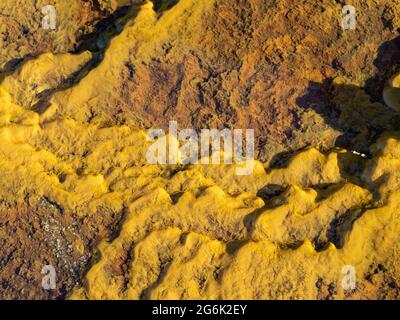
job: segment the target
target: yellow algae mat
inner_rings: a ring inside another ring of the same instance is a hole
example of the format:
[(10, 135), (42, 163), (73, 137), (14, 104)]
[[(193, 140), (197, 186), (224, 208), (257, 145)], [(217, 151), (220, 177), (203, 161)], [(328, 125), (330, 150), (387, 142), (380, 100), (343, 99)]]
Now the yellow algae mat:
[[(292, 153), (280, 166), (254, 159), (252, 174), (243, 176), (235, 174), (240, 164), (203, 165), (199, 164), (153, 165), (145, 159), (150, 144), (146, 128), (158, 121), (132, 110), (130, 117), (122, 120), (108, 109), (117, 110), (120, 97), (114, 92), (120, 77), (129, 57), (133, 75), (140, 73), (147, 82), (163, 83), (174, 71), (163, 69), (159, 79), (142, 69), (158, 55), (171, 54), (171, 59), (182, 60), (186, 53), (175, 49), (171, 52), (163, 45), (169, 40), (175, 47), (201, 50), (202, 31), (196, 22), (213, 7), (214, 1), (179, 0), (176, 4), (165, 3), (155, 11), (153, 2), (131, 7), (130, 19), (109, 42), (105, 51), (84, 50), (74, 53), (44, 53), (27, 60), (13, 71), (5, 74), (0, 86), (0, 197), (2, 202), (14, 205), (44, 199), (68, 221), (69, 214), (82, 223), (83, 235), (71, 232), (68, 251), (77, 259), (86, 257), (76, 283), (69, 285), (65, 298), (74, 299), (325, 299), (398, 298), (400, 273), (400, 132), (386, 132), (369, 147), (369, 156), (341, 148), (325, 150), (309, 146)], [(193, 60), (184, 66), (194, 70), (195, 78), (182, 80), (181, 87), (195, 88), (204, 76)], [(385, 100), (394, 110), (398, 110), (396, 83), (394, 79), (385, 90)], [(338, 136), (323, 124), (320, 138)], [(178, 109), (191, 103), (188, 96), (177, 98)], [(143, 98), (140, 92), (129, 101), (133, 106)], [(62, 265), (68, 264), (62, 257), (62, 244), (58, 244)], [(12, 237), (1, 227), (0, 238)], [(43, 217), (47, 213), (27, 211), (31, 214)], [(222, 85), (232, 85), (228, 74)], [(42, 266), (39, 261), (33, 268), (40, 270)], [(218, 48), (210, 48), (210, 58)], [(185, 114), (176, 113), (178, 120)]]

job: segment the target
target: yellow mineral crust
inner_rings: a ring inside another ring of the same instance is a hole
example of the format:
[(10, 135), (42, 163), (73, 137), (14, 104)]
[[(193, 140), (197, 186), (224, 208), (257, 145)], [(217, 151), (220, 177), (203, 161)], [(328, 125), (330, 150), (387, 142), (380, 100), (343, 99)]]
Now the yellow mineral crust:
[[(160, 16), (154, 10), (154, 2), (147, 1), (142, 5), (132, 6), (131, 13), (135, 18), (127, 24), (123, 31), (116, 37), (112, 39), (101, 63), (76, 85), (67, 90), (56, 93), (50, 100), (51, 107), (42, 117), (48, 121), (58, 117), (72, 117), (81, 122), (86, 122), (90, 117), (92, 123), (99, 123), (103, 124), (109, 122), (109, 107), (106, 102), (121, 98), (113, 95), (114, 89), (121, 76), (121, 71), (127, 63), (131, 63), (136, 67), (148, 64), (153, 56), (162, 55), (163, 44), (169, 41), (182, 42), (179, 48), (185, 48), (185, 42), (200, 46), (198, 25), (199, 17), (212, 8), (214, 0), (205, 1), (181, 0), (173, 9)], [(177, 51), (169, 54), (176, 59), (182, 60), (184, 52), (174, 49)]]
[[(385, 134), (371, 149), (371, 159), (358, 159), (345, 150), (337, 149), (325, 153), (311, 147), (293, 155), (285, 165), (277, 168), (255, 161), (253, 174), (246, 176), (235, 175), (236, 165), (151, 165), (146, 161), (147, 133), (128, 122), (120, 125), (112, 124), (107, 117), (107, 99), (124, 57), (129, 56), (136, 62), (146, 63), (169, 34), (186, 33), (182, 41), (196, 41), (197, 32), (193, 21), (211, 7), (213, 1), (180, 0), (174, 9), (161, 15), (154, 12), (152, 2), (131, 8), (138, 16), (110, 44), (103, 60), (81, 80), (73, 76), (83, 71), (93, 55), (87, 51), (77, 54), (44, 54), (25, 63), (0, 84), (0, 191), (2, 201), (17, 202), (32, 194), (49, 199), (66, 210), (73, 210), (82, 218), (101, 207), (114, 212), (123, 210), (124, 217), (113, 238), (102, 240), (94, 250), (98, 255), (84, 277), (83, 286), (74, 289), (70, 299), (312, 299), (374, 297), (375, 291), (390, 282), (400, 283), (400, 175), (400, 133)], [(355, 267), (358, 291), (345, 291), (342, 285), (345, 266)], [(367, 277), (378, 265), (385, 265), (385, 279), (378, 278), (372, 287)], [(343, 170), (355, 161), (361, 162), (362, 174), (350, 178)], [(263, 191), (277, 189), (282, 191), (263, 197)], [(65, 79), (75, 79), (74, 85), (69, 87)], [(179, 60), (182, 53), (176, 53)]]
[[(235, 165), (154, 166), (146, 163), (147, 132), (132, 129), (127, 125), (104, 127), (97, 124), (86, 124), (71, 118), (48, 120), (44, 115), (31, 110), (19, 102), (34, 101), (40, 92), (57, 86), (58, 80), (69, 75), (90, 57), (84, 53), (76, 56), (46, 54), (29, 63), (5, 80), (0, 87), (0, 165), (3, 171), (0, 186), (3, 199), (22, 200), (26, 193), (32, 192), (50, 199), (65, 208), (75, 210), (83, 216), (100, 206), (116, 211), (126, 207), (126, 213), (120, 231), (114, 240), (103, 240), (98, 247), (99, 257), (86, 275), (84, 287), (76, 289), (70, 298), (101, 299), (133, 299), (146, 298), (175, 299), (236, 298), (242, 299), (291, 298), (317, 298), (321, 290), (315, 285), (335, 287), (334, 298), (346, 297), (341, 285), (342, 268), (347, 265), (355, 266), (361, 286), (371, 267), (378, 263), (384, 264), (392, 278), (398, 280), (399, 249), (398, 245), (400, 197), (397, 175), (393, 170), (400, 164), (400, 140), (395, 133), (382, 138), (372, 149), (375, 155), (371, 160), (365, 160), (365, 170), (359, 185), (352, 184), (342, 175), (341, 168), (351, 159), (343, 149), (324, 154), (313, 148), (295, 154), (285, 167), (266, 170), (260, 162), (256, 162), (253, 174), (243, 177), (235, 175)], [(279, 185), (287, 191), (268, 200), (259, 197), (257, 192), (267, 185)], [(372, 192), (377, 187), (386, 200), (375, 210)], [(113, 271), (126, 254), (131, 257), (123, 274)], [(20, 86), (38, 82), (38, 88), (23, 91)], [(46, 76), (51, 80), (39, 85)]]

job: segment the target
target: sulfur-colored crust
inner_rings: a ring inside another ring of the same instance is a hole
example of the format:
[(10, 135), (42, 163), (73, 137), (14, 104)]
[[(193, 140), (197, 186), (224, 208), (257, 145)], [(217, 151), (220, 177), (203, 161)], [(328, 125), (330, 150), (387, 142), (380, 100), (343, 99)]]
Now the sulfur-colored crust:
[[(359, 30), (370, 37), (362, 44), (354, 33), (344, 33), (337, 37), (340, 6), (329, 1), (321, 1), (321, 15), (314, 15), (313, 7), (304, 2), (247, 0), (160, 1), (99, 1), (97, 6), (88, 8), (86, 20), (62, 9), (70, 6), (80, 12), (84, 5), (79, 2), (53, 1), (60, 14), (61, 27), (50, 35), (37, 27), (38, 18), (25, 17), (34, 26), (30, 45), (14, 41), (0, 45), (3, 78), (0, 85), (0, 242), (1, 298), (147, 299), (398, 299), (400, 279), (399, 215), (400, 197), (400, 139), (397, 102), (397, 77), (393, 79), (378, 102), (371, 99), (392, 69), (388, 64), (372, 82), (366, 81), (374, 75), (374, 62), (384, 41), (392, 41), (398, 24), (398, 4), (387, 1), (384, 8), (370, 8), (371, 16), (367, 19), (360, 13)], [(177, 120), (180, 128), (256, 128), (257, 153), (252, 174), (238, 177), (235, 170), (241, 165), (151, 165), (146, 160), (148, 128), (166, 128), (170, 120)], [(53, 293), (41, 289), (41, 267), (46, 264), (54, 265), (58, 273), (58, 286)], [(344, 266), (352, 266), (356, 272), (356, 290), (343, 290)], [(82, 26), (86, 36), (95, 30), (95, 23), (108, 18), (113, 26), (88, 38), (75, 36)], [(0, 5), (0, 19), (23, 15), (6, 1)], [(26, 57), (19, 65), (5, 66), (10, 60)], [(292, 31), (285, 28), (299, 17), (303, 17)], [(341, 134), (348, 140), (342, 146), (337, 139)], [(38, 9), (27, 1), (25, 6), (33, 12)], [(365, 9), (365, 0), (354, 4)], [(333, 79), (327, 87), (323, 81)]]
[[(273, 175), (278, 174), (298, 184), (290, 186), (284, 193), (267, 201), (255, 196), (254, 192), (238, 193), (233, 197), (218, 185), (220, 181), (214, 180), (212, 186), (200, 186), (193, 188), (193, 176), (198, 180), (199, 173), (184, 171), (176, 179), (186, 178), (183, 185), (191, 185), (188, 189), (180, 189), (181, 195), (177, 201), (172, 201), (171, 188), (158, 188), (130, 204), (118, 236), (113, 241), (104, 241), (98, 246), (99, 258), (86, 275), (84, 286), (75, 290), (70, 298), (75, 299), (288, 299), (398, 298), (397, 284), (399, 280), (398, 259), (399, 198), (398, 183), (388, 182), (382, 186), (392, 191), (376, 209), (372, 194), (368, 189), (384, 175), (385, 168), (378, 164), (388, 160), (384, 155), (366, 161), (366, 167), (375, 166), (373, 172), (364, 171), (363, 187), (348, 183), (340, 176), (337, 159), (342, 153), (326, 155), (311, 150), (294, 157), (287, 168), (274, 171), (269, 174), (254, 175), (244, 187), (248, 191), (257, 183), (264, 184), (277, 183)], [(357, 273), (357, 290), (344, 292), (342, 285), (343, 268), (348, 265), (354, 266)], [(299, 158), (308, 158), (307, 165), (297, 166)], [(399, 148), (399, 140), (391, 140), (392, 147)], [(374, 274), (377, 267), (384, 269), (384, 274)], [(326, 189), (317, 188), (321, 183), (331, 185)], [(228, 168), (221, 168), (230, 179)], [(122, 263), (125, 272), (118, 272)], [(388, 146), (379, 151), (386, 154)], [(378, 143), (386, 144), (387, 138)], [(331, 172), (330, 176), (322, 172)]]

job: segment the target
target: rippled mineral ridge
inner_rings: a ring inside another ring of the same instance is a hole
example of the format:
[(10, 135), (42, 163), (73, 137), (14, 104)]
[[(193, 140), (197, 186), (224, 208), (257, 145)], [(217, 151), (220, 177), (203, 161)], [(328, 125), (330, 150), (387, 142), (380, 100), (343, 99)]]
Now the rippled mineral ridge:
[[(342, 3), (324, 0), (314, 4), (301, 0), (53, 1), (58, 14), (58, 27), (53, 31), (40, 29), (41, 9), (45, 1), (1, 1), (0, 6), (0, 249), (0, 299), (381, 299), (400, 298), (400, 128), (398, 78), (393, 77), (400, 69), (400, 51), (397, 37), (400, 26), (400, 1), (352, 1), (358, 12), (357, 31), (344, 32), (340, 27)], [(147, 128), (167, 128), (169, 121), (177, 120), (180, 128), (255, 128), (257, 156), (251, 176), (237, 176), (234, 170), (240, 165), (150, 165), (146, 160)], [(53, 264), (57, 273), (57, 290), (47, 291), (42, 288), (42, 267)], [(343, 266), (354, 266), (357, 280), (355, 290), (343, 290)]]

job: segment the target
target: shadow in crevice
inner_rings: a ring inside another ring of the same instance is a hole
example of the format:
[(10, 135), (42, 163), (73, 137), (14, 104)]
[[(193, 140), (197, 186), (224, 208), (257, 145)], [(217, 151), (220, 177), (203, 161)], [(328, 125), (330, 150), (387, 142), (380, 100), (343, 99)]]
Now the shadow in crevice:
[(346, 214), (336, 218), (332, 220), (327, 231), (327, 237), (329, 241), (334, 244), (336, 248), (340, 249), (344, 247), (346, 235), (352, 230), (353, 225), (355, 221), (359, 218), (365, 213), (366, 209), (356, 209), (354, 210), (349, 210)]
[[(111, 15), (107, 18), (102, 20), (95, 26), (95, 30), (93, 33), (86, 35), (80, 39), (79, 45), (75, 48), (74, 53), (80, 53), (87, 50), (93, 53), (98, 52), (103, 52), (109, 46), (110, 40), (122, 32), (126, 25), (135, 18), (141, 7), (145, 2), (144, 0), (140, 3), (128, 6), (124, 6), (118, 9)], [(158, 13), (162, 13), (165, 11), (169, 10), (177, 4), (180, 0), (151, 0), (154, 6), (154, 10)]]
[(251, 239), (256, 227), (257, 220), (259, 219), (261, 215), (263, 215), (268, 208), (269, 207), (265, 206), (260, 208), (259, 208), (250, 213), (245, 217), (244, 218), (243, 222), (245, 227), (246, 228), (249, 239)]
[(267, 201), (282, 194), (287, 188), (281, 185), (277, 184), (268, 184), (266, 185), (260, 189), (258, 191), (256, 195), (261, 198)]
[(94, 28), (95, 31), (89, 34), (85, 35), (81, 37), (78, 45), (74, 49), (73, 53), (78, 54), (84, 51), (89, 51), (93, 53), (98, 52), (104, 51), (108, 46), (111, 39), (122, 32), (125, 25), (132, 19), (136, 16), (138, 8), (137, 4), (136, 6), (125, 6), (118, 9), (112, 14), (108, 17), (100, 21)]
[(152, 1), (154, 4), (154, 10), (158, 12), (162, 12), (170, 9), (174, 6), (180, 1), (178, 0), (152, 0)]
[(384, 86), (385, 82), (394, 74), (398, 73), (400, 70), (400, 36), (392, 40), (384, 43), (378, 48), (378, 53), (377, 58), (374, 62), (374, 66), (376, 67), (377, 71), (375, 75), (366, 81), (365, 90), (370, 96), (373, 101), (377, 101), (382, 102), (382, 93)]
[(375, 75), (367, 80), (364, 87), (360, 87), (356, 85), (328, 79), (321, 83), (311, 82), (305, 95), (296, 99), (297, 105), (306, 110), (311, 109), (323, 117), (325, 121), (328, 125), (342, 133), (340, 137), (336, 140), (335, 146), (368, 154), (370, 145), (376, 141), (377, 137), (386, 131), (400, 130), (400, 114), (392, 110), (383, 103), (382, 94), (384, 86), (388, 79), (400, 69), (400, 36), (392, 40), (384, 43), (379, 47), (377, 57), (374, 62), (377, 71)]
[(283, 151), (276, 154), (272, 157), (270, 161), (266, 170), (266, 173), (270, 173), (272, 170), (279, 169), (287, 168), (292, 158), (304, 151), (308, 149), (311, 146), (307, 145), (295, 151), (288, 150), (290, 151)]
[(7, 77), (12, 74), (19, 68), (20, 68), (26, 63), (36, 58), (35, 56), (30, 55), (26, 55), (26, 56), (19, 58), (15, 58), (9, 61), (4, 65), (3, 69), (0, 70), (0, 84)]

